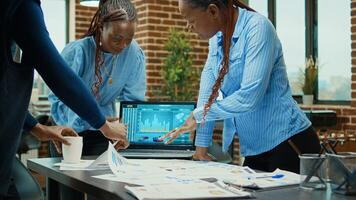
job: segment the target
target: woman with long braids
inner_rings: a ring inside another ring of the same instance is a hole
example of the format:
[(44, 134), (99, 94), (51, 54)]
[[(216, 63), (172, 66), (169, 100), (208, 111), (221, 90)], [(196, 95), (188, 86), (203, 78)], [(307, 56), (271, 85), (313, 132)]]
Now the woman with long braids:
[[(96, 98), (99, 108), (109, 121), (114, 120), (118, 120), (115, 107), (116, 98), (121, 101), (145, 100), (146, 84), (145, 58), (142, 50), (134, 39), (133, 40), (137, 21), (137, 14), (134, 6), (130, 0), (101, 0), (97, 11), (86, 34), (83, 38), (68, 44), (63, 50), (62, 55), (64, 59), (72, 69), (82, 80), (86, 87), (92, 91), (92, 95)], [(52, 118), (56, 124), (72, 128), (83, 138), (83, 150), (82, 155), (99, 155), (107, 149), (109, 139), (104, 136), (96, 129), (88, 124), (65, 105), (51, 92), (48, 98), (52, 105), (51, 110)], [(83, 199), (83, 194), (78, 192), (63, 185), (60, 186), (61, 199)], [(121, 130), (124, 135), (127, 130), (126, 125), (121, 124)], [(51, 152), (52, 156), (57, 155), (52, 145)]]
[(224, 120), (223, 145), (223, 150), (226, 151), (232, 142), (234, 135), (238, 135), (241, 153), (245, 158), (244, 165), (264, 171), (272, 171), (278, 168), (299, 173), (299, 162), (298, 153), (318, 153), (320, 149), (319, 140), (309, 121), (293, 99), (287, 77), (281, 44), (272, 25), (269, 20), (237, 0), (179, 0), (179, 8), (181, 13), (186, 19), (192, 31), (198, 33), (201, 38), (209, 39), (209, 54), (201, 76), (200, 88), (197, 107), (181, 127), (166, 134), (161, 139), (170, 138), (165, 143), (169, 143), (180, 135), (197, 129), (196, 138), (196, 152), (192, 159), (207, 160), (213, 159), (207, 154), (207, 148), (211, 143), (214, 124), (215, 120)]
[[(72, 69), (81, 79), (97, 100), (100, 109), (108, 120), (114, 120), (116, 115), (115, 104), (116, 99), (121, 100), (138, 100), (143, 101), (145, 97), (146, 85), (145, 58), (142, 50), (133, 38), (134, 36), (137, 18), (136, 10), (130, 0), (105, 0), (100, 2), (99, 8), (93, 18), (89, 29), (83, 38), (68, 44), (63, 50), (62, 55)], [(52, 104), (51, 113), (55, 123), (59, 125), (63, 125), (72, 128), (83, 137), (83, 155), (96, 155), (104, 152), (107, 148), (108, 139), (101, 134), (94, 128), (73, 112), (66, 106), (51, 92), (49, 99)], [(122, 124), (122, 132), (126, 133), (126, 126)]]

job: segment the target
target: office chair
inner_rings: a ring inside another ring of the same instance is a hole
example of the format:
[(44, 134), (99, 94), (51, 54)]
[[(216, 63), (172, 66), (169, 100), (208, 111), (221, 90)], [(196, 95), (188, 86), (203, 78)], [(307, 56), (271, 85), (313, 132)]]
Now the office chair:
[[(21, 159), (21, 154), (25, 153), (30, 150), (35, 149), (39, 149), (41, 144), (41, 142), (34, 136), (28, 132), (22, 132), (20, 143), (18, 148), (17, 153), (19, 155), (20, 161)], [(50, 119), (48, 115), (40, 115), (36, 117), (36, 119), (40, 124), (47, 125), (52, 125)]]

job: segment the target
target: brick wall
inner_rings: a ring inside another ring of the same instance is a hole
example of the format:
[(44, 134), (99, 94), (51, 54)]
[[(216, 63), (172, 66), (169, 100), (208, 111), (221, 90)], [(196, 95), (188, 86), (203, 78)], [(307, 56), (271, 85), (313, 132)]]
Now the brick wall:
[[(351, 46), (352, 52), (351, 51), (352, 66), (351, 70), (352, 74), (351, 75), (352, 79), (351, 86), (351, 91), (352, 105), (351, 103), (352, 108), (355, 108), (356, 106), (356, 0), (352, 0), (351, 3), (351, 36), (352, 42)], [(350, 120), (355, 126), (356, 124), (356, 119), (354, 118)], [(356, 117), (354, 113), (353, 116), (355, 116)], [(353, 128), (356, 129), (356, 127)]]
[(75, 8), (75, 38), (78, 39), (82, 37), (86, 32), (88, 29), (90, 25), (91, 20), (97, 9), (98, 8), (92, 7), (82, 6), (79, 4), (79, 0), (74, 0), (76, 1)]
[[(147, 95), (149, 99), (156, 99), (160, 97), (155, 96), (154, 90), (157, 90), (162, 83), (162, 78), (159, 72), (163, 63), (163, 59), (167, 54), (167, 52), (163, 50), (163, 45), (167, 38), (169, 29), (173, 27), (184, 30), (186, 23), (179, 13), (178, 8), (178, 0), (133, 0), (139, 13), (139, 22), (136, 34), (136, 38), (141, 47), (144, 49), (147, 61), (147, 71), (148, 93)], [(193, 54), (194, 66), (200, 68), (204, 65), (208, 51), (207, 48), (207, 41), (203, 40), (199, 40), (195, 34), (189, 34), (190, 41), (193, 48)]]

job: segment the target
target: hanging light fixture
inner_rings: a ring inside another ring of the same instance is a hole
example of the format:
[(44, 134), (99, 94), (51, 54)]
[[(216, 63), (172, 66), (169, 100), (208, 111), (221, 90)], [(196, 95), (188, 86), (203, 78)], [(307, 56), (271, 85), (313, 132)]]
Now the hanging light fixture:
[(99, 3), (99, 0), (80, 0), (80, 5), (91, 7), (98, 7)]

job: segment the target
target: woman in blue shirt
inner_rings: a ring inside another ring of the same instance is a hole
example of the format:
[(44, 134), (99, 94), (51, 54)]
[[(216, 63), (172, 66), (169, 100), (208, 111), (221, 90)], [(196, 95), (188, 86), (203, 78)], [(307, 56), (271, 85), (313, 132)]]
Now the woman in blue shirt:
[(235, 133), (239, 138), (241, 154), (245, 157), (244, 165), (264, 171), (272, 171), (279, 168), (299, 173), (299, 153), (318, 153), (320, 149), (319, 140), (309, 121), (293, 99), (288, 81), (281, 44), (270, 21), (247, 6), (236, 0), (179, 0), (179, 8), (182, 15), (186, 18), (191, 29), (203, 38), (209, 39), (209, 54), (201, 76), (198, 106), (182, 127), (168, 133), (161, 138), (171, 138), (165, 143), (169, 143), (181, 134), (197, 129), (196, 142), (197, 150), (194, 158), (202, 160), (208, 160), (212, 159), (207, 155), (207, 148), (211, 143), (215, 120), (224, 120), (223, 143), (223, 150), (226, 151), (233, 140)]
[[(80, 77), (87, 88), (91, 90), (96, 99), (102, 113), (106, 116), (107, 120), (115, 120), (117, 113), (115, 107), (116, 98), (121, 101), (145, 101), (146, 83), (145, 58), (142, 50), (133, 38), (135, 31), (137, 19), (137, 14), (133, 4), (128, 0), (101, 0), (99, 6), (99, 8), (93, 18), (87, 34), (83, 38), (68, 44), (63, 50), (62, 55), (64, 59), (76, 74)], [(83, 138), (83, 148), (82, 155), (98, 155), (104, 152), (108, 147), (108, 138), (104, 137), (99, 131), (86, 122), (64, 104), (51, 92), (48, 98), (52, 105), (51, 110), (52, 117), (56, 124), (72, 128)], [(83, 199), (83, 194), (61, 184), (60, 189), (61, 199)], [(121, 131), (126, 133), (127, 129), (125, 124), (121, 124)], [(57, 155), (53, 148), (51, 148), (51, 155)]]
[[(138, 100), (142, 101), (145, 99), (146, 83), (145, 60), (143, 52), (134, 39), (137, 17), (136, 11), (132, 3), (128, 0), (108, 0), (106, 1), (101, 1), (99, 8), (92, 20), (91, 25), (85, 37), (76, 41), (69, 43), (63, 50), (62, 55), (68, 64), (77, 75), (81, 78), (83, 82), (96, 98), (100, 109), (107, 119), (111, 119), (116, 117), (115, 103), (116, 99), (129, 101), (132, 100)], [(108, 139), (99, 134), (98, 130), (94, 128), (66, 106), (51, 92), (49, 98), (52, 105), (51, 112), (53, 118), (56, 124), (66, 126), (74, 129), (79, 135), (83, 136), (83, 155), (96, 155), (104, 152), (107, 148), (107, 143)], [(126, 132), (126, 126), (122, 124), (121, 130)]]

